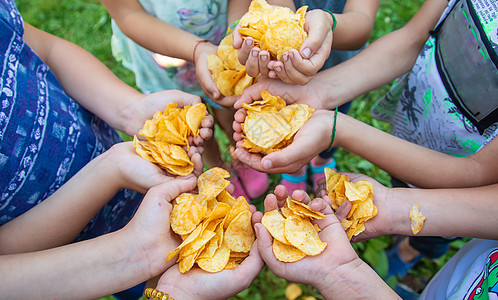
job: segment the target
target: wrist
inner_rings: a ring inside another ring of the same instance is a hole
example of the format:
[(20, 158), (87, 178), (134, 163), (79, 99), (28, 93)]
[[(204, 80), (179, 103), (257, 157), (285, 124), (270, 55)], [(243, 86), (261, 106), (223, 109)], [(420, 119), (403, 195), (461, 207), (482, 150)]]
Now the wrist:
[(392, 209), (389, 210), (389, 219), (391, 232), (386, 234), (396, 234), (405, 235), (409, 236), (413, 234), (411, 230), (411, 225), (410, 210), (414, 204), (413, 200), (415, 196), (410, 196), (409, 194), (413, 193), (415, 189), (407, 188), (389, 188), (386, 193), (386, 201)]

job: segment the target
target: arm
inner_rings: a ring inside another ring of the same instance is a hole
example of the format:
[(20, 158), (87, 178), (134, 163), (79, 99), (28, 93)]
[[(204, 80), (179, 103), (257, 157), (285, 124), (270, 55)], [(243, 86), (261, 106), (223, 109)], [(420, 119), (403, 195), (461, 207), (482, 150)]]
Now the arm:
[(144, 199), (139, 209), (129, 224), (119, 231), (90, 240), (44, 251), (0, 256), (0, 288), (3, 297), (11, 299), (20, 298), (67, 299), (96, 299), (133, 286), (160, 274), (175, 262), (166, 263), (165, 254), (174, 249), (179, 244), (171, 235), (168, 215), (172, 212), (169, 202), (182, 192), (191, 191), (195, 186), (195, 181), (193, 177), (187, 179), (178, 179), (161, 185), (150, 190)]
[(136, 153), (131, 142), (117, 144), (90, 162), (52, 195), (22, 215), (0, 227), (0, 253), (6, 254), (19, 253), (47, 249), (67, 244), (74, 240), (81, 231), (103, 206), (122, 188), (129, 188), (144, 193), (151, 187), (172, 179), (156, 166), (139, 157)]
[(334, 67), (318, 73), (310, 82), (313, 90), (319, 91), (324, 107), (332, 109), (372, 90), (387, 84), (404, 73), (410, 71), (418, 55), (429, 36), (429, 31), (433, 30), (448, 2), (444, 0), (427, 0), (414, 17), (402, 28), (386, 35), (377, 40), (352, 58)]

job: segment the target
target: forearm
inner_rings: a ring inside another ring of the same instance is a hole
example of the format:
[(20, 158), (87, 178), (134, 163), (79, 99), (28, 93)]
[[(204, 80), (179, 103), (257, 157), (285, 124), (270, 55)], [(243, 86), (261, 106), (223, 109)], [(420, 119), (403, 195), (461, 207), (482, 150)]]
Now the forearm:
[(347, 0), (343, 14), (334, 14), (337, 21), (336, 27), (334, 33), (332, 48), (338, 50), (356, 50), (361, 48), (367, 43), (373, 29), (374, 23), (380, 0), (361, 1), (351, 0)]
[(133, 286), (148, 279), (153, 276), (148, 268), (151, 264), (159, 264), (159, 260), (147, 256), (136, 244), (122, 236), (121, 231), (94, 239), (58, 248), (37, 252), (0, 256), (0, 289), (4, 298), (9, 299), (27, 299), (31, 298), (44, 299), (96, 299)]
[(360, 259), (359, 258), (341, 266), (330, 272), (328, 276), (322, 280), (318, 289), (325, 299), (401, 299), (382, 279), (373, 269)]
[(232, 24), (235, 21), (241, 18), (248, 10), (250, 3), (250, 1), (246, 0), (229, 0), (228, 3), (228, 12), (227, 17), (228, 25)]
[(123, 130), (128, 119), (126, 115), (126, 106), (140, 97), (140, 93), (117, 78), (107, 67), (91, 54), (77, 45), (56, 37), (26, 24), (24, 39), (28, 44), (52, 70), (67, 94), (81, 105), (104, 120), (116, 129)]
[(370, 91), (389, 83), (396, 78), (411, 70), (416, 59), (429, 35), (429, 31), (433, 29), (447, 4), (445, 0), (428, 0), (407, 25), (400, 29), (390, 33), (377, 40), (352, 58), (334, 67), (318, 73), (310, 83), (321, 92), (321, 98), (325, 107), (332, 109)]
[(120, 189), (119, 176), (114, 172), (117, 168), (111, 165), (106, 152), (89, 163), (53, 194), (48, 198), (22, 215), (0, 227), (0, 253), (7, 254), (41, 250), (63, 245), (71, 242), (97, 213), (115, 194)]
[(457, 157), (441, 153), (398, 138), (346, 115), (340, 114), (337, 121), (336, 136), (337, 142), (335, 144), (366, 159), (397, 178), (421, 188), (469, 187), (495, 183), (498, 175), (497, 170), (488, 166), (496, 164), (496, 157), (493, 153), (494, 149), (498, 148), (498, 141), (493, 141), (483, 149), (471, 157)]
[(420, 189), (398, 188), (390, 189), (389, 194), (390, 205), (396, 206), (396, 210), (391, 217), (391, 222), (393, 230), (392, 234), (413, 235), (411, 231), (409, 212), (414, 204), (418, 204), (421, 212), (427, 219), (422, 229), (417, 235), (420, 236), (451, 236), (466, 237), (488, 239), (498, 239), (498, 233), (496, 230), (498, 223), (496, 204), (498, 192), (498, 184), (475, 188), (428, 190)]
[(153, 52), (172, 57), (193, 61), (193, 50), (197, 41), (201, 39), (197, 36), (159, 19), (153, 16), (144, 9), (137, 0), (115, 1), (117, 0), (101, 0), (112, 17), (122, 32), (132, 40), (143, 47)]

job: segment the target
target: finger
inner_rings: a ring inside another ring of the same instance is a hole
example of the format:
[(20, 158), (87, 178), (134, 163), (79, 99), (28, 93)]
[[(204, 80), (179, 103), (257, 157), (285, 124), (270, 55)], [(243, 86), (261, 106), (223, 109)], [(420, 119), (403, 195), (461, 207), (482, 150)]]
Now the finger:
[(314, 199), (313, 199), (309, 205), (310, 205), (310, 208), (316, 211), (320, 212), (324, 214), (333, 214), (333, 211), (331, 207), (324, 199), (320, 198), (316, 198)]
[(244, 122), (247, 115), (247, 111), (244, 109), (239, 109), (235, 112), (234, 116), (234, 120), (238, 122), (238, 123), (242, 123)]
[(203, 90), (212, 96), (213, 99), (218, 99), (221, 95), (221, 94), (218, 89), (216, 83), (213, 79), (211, 72), (208, 68), (207, 66), (207, 62), (203, 62), (202, 64), (197, 64), (197, 78)]
[[(248, 287), (264, 266), (264, 262), (258, 250), (258, 243), (254, 242), (249, 253), (249, 256), (244, 259), (238, 267), (240, 273), (244, 274), (244, 277), (240, 280), (247, 280), (243, 284)], [(263, 226), (259, 222), (257, 225)]]
[(338, 209), (337, 208), (335, 215), (336, 213), (337, 218), (341, 221), (345, 219), (349, 213), (352, 207), (352, 205), (350, 201), (344, 201)]
[(198, 177), (199, 176), (202, 174), (203, 170), (203, 163), (201, 155), (198, 153), (196, 153), (192, 155), (191, 160), (192, 161), (194, 165), (194, 169), (193, 171), (194, 175)]
[(258, 65), (259, 63), (259, 74), (260, 72), (263, 76), (267, 76), (269, 71), (268, 66), (268, 64), (270, 60), (270, 54), (268, 51), (264, 50), (263, 50), (259, 52), (259, 57), (258, 55), (259, 60)]
[(227, 108), (231, 108), (233, 107), (235, 102), (238, 100), (239, 96), (222, 96), (217, 99), (216, 99), (215, 103), (219, 105)]
[(261, 218), (262, 220), (263, 213), (259, 211), (257, 211), (253, 213), (252, 219), (252, 223), (253, 225), (257, 223), (261, 223)]
[(204, 128), (212, 128), (214, 124), (214, 117), (212, 115), (208, 114), (202, 119), (201, 123), (201, 127)]
[(213, 130), (210, 128), (201, 128), (199, 131), (199, 136), (204, 140), (208, 140), (212, 138), (213, 136)]
[(165, 93), (167, 92), (169, 98), (174, 99), (170, 102), (174, 102), (178, 103), (178, 106), (181, 107), (189, 105), (193, 106), (194, 105), (202, 102), (200, 97), (196, 95), (184, 92), (177, 90), (167, 90), (169, 91), (165, 91)]
[(259, 67), (259, 55), (260, 49), (257, 47), (253, 47), (251, 50), (250, 54), (247, 59), (245, 64), (246, 68), (246, 73), (250, 76), (254, 78), (258, 76), (260, 72)]
[(284, 205), (287, 198), (289, 196), (287, 188), (283, 185), (280, 184), (276, 186), (274, 190), (274, 193), (277, 198), (279, 208), (280, 207), (282, 207)]
[[(237, 56), (239, 61), (242, 65), (246, 65), (252, 49), (254, 46), (254, 41), (252, 37), (246, 37), (246, 38), (240, 41), (240, 47), (238, 48), (233, 47), (238, 50)], [(234, 41), (233, 45), (235, 45), (235, 43), (236, 39), (234, 34)]]
[(234, 153), (241, 162), (254, 169), (259, 171), (264, 172), (264, 170), (261, 165), (261, 156), (258, 154), (252, 154), (250, 153), (246, 150), (242, 148), (242, 141), (238, 141), (236, 146), (237, 146), (235, 150), (234, 149)]
[(278, 209), (277, 201), (277, 197), (273, 194), (268, 194), (265, 198), (264, 203), (265, 213), (273, 210)]
[(272, 240), (271, 236), (266, 229), (261, 223), (257, 223), (259, 224), (255, 224), (255, 229), (258, 252), (266, 264), (272, 269), (277, 267), (280, 263), (275, 257), (273, 253), (272, 246)]
[(242, 37), (238, 31), (238, 30), (240, 27), (241, 26), (237, 25), (232, 32), (232, 39), (233, 37), (232, 47), (236, 49), (240, 49), (242, 46), (242, 44), (244, 41), (243, 37)]
[[(290, 49), (289, 52), (289, 59), (285, 65), (287, 73), (291, 76), (297, 76), (300, 74), (303, 76), (307, 77), (315, 75), (323, 65), (323, 61), (320, 66), (315, 65), (311, 59), (303, 59), (300, 53), (294, 49)], [(312, 58), (313, 59), (319, 54), (315, 54)]]
[(328, 19), (331, 19), (331, 16), (324, 16), (328, 13), (320, 10), (316, 10), (311, 13), (311, 12), (307, 14), (307, 18), (305, 19), (304, 30), (308, 33), (307, 37), (300, 48), (300, 52), (303, 57), (308, 59), (314, 55), (322, 45), (331, 31), (331, 24), (324, 22), (324, 18), (321, 16), (316, 16), (315, 13), (324, 14), (322, 15)]
[(311, 201), (311, 199), (309, 195), (303, 190), (294, 190), (292, 194), (292, 199), (293, 199), (300, 202), (305, 204), (309, 204)]
[[(278, 78), (283, 81), (290, 84), (294, 84), (294, 83), (289, 77), (287, 74), (284, 63), (280, 62), (275, 63), (274, 66), (273, 70)], [(288, 55), (286, 55), (287, 59), (288, 61)]]
[(292, 173), (296, 172), (306, 164), (310, 159), (303, 157), (302, 149), (310, 148), (309, 146), (302, 143), (297, 140), (293, 140), (295, 141), (285, 148), (281, 150), (270, 153), (264, 157), (261, 162), (263, 168), (269, 172), (273, 172), (274, 170), (282, 168), (288, 170), (284, 173)]
[(310, 76), (301, 72), (301, 71), (296, 68), (296, 64), (301, 66), (307, 62), (303, 59), (298, 51), (292, 48), (289, 52), (289, 60), (284, 63), (286, 73), (290, 80), (292, 80), (294, 83), (303, 85), (307, 83), (311, 80)]
[(184, 177), (178, 177), (173, 180), (164, 183), (151, 188), (147, 193), (147, 197), (155, 198), (159, 198), (165, 200), (169, 202), (177, 197), (180, 193), (192, 191), (196, 186), (196, 177), (192, 175), (189, 175)]

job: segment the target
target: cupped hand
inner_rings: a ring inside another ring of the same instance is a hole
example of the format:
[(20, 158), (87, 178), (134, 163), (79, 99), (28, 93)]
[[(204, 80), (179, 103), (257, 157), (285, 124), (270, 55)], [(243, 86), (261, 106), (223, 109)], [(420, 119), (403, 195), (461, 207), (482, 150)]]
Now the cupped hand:
[(235, 120), (233, 125), (234, 133), (234, 138), (237, 142), (237, 146), (234, 152), (239, 161), (259, 171), (269, 173), (292, 173), (297, 171), (305, 165), (310, 162), (312, 158), (328, 148), (331, 142), (333, 122), (334, 122), (334, 112), (323, 110), (316, 110), (309, 119), (295, 135), (291, 144), (281, 150), (270, 153), (264, 156), (257, 153), (251, 153), (242, 147), (242, 132), (241, 125), (245, 119), (245, 110), (238, 110), (234, 116)]
[(157, 276), (174, 263), (174, 261), (166, 262), (166, 255), (177, 247), (180, 243), (179, 239), (175, 237), (170, 229), (170, 215), (172, 208), (170, 202), (180, 194), (186, 192), (190, 192), (196, 188), (196, 178), (191, 175), (186, 177), (179, 177), (155, 186), (148, 191), (133, 218), (123, 229), (121, 232), (126, 235), (128, 240), (139, 249), (137, 256), (143, 255), (151, 259), (149, 266), (149, 273), (153, 276)]
[[(303, 191), (295, 191), (292, 196), (295, 200), (310, 204), (311, 208), (326, 215), (325, 219), (312, 221), (322, 229), (319, 234), (321, 240), (327, 243), (327, 246), (323, 252), (315, 256), (308, 256), (296, 262), (290, 263), (281, 262), (275, 258), (272, 248), (272, 243), (273, 239), (264, 226), (260, 223), (255, 225), (259, 252), (261, 256), (272, 272), (278, 276), (287, 280), (294, 282), (309, 284), (319, 289), (323, 289), (334, 282), (328, 281), (335, 277), (332, 274), (339, 268), (359, 259), (356, 253), (352, 247), (339, 221), (335, 216), (331, 208), (326, 202), (318, 197), (309, 203), (310, 197)], [(265, 212), (281, 206), (283, 195), (275, 195), (269, 194), (265, 200)]]

